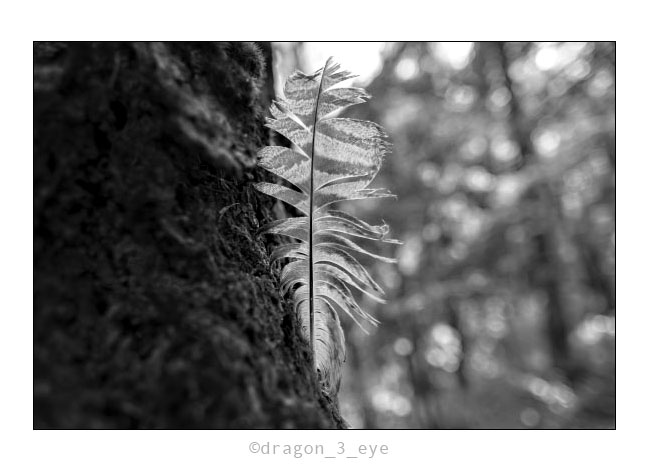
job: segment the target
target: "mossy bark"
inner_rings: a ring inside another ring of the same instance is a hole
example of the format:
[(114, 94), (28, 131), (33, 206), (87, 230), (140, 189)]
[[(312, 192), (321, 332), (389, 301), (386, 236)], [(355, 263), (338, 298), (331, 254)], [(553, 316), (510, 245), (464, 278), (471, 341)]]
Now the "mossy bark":
[(34, 428), (332, 428), (344, 425), (333, 399), (323, 396), (310, 366), (307, 344), (299, 337), (291, 307), (277, 293), (277, 272), (270, 269), (268, 255), (273, 241), (256, 236), (256, 229), (275, 217), (275, 202), (255, 192), (250, 183), (263, 177), (255, 168), (256, 150), (270, 141), (262, 120), (273, 88), (265, 82), (268, 45), (241, 43), (35, 43), (34, 52)]

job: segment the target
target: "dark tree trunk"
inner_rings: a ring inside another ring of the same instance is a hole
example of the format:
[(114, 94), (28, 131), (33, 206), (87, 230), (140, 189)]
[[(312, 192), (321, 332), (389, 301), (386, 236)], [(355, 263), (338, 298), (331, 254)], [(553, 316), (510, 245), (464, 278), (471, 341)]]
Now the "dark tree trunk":
[(283, 302), (277, 291), (277, 274), (268, 265), (268, 241), (254, 235), (258, 227), (274, 217), (272, 200), (256, 193), (249, 183), (261, 177), (254, 167), (256, 150), (270, 140), (262, 121), (273, 87), (265, 85), (267, 47), (246, 43), (37, 43), (34, 47), (34, 428), (327, 428), (343, 425), (333, 399), (324, 397), (311, 370), (307, 345), (297, 337), (291, 307)]
[[(571, 363), (568, 338), (569, 332), (569, 317), (561, 287), (564, 271), (560, 269), (562, 264), (558, 251), (558, 230), (562, 225), (559, 205), (547, 181), (540, 181), (526, 193), (528, 197), (538, 202), (542, 212), (542, 226), (535, 237), (536, 259), (533, 281), (544, 291), (547, 297), (547, 324), (546, 329), (554, 366), (559, 369), (565, 371)], [(509, 122), (512, 134), (520, 149), (519, 168), (525, 167), (536, 158), (531, 137), (531, 130), (522, 111), (519, 98), (509, 72), (511, 62), (506, 52), (504, 43), (498, 42), (493, 45), (494, 53), (501, 67), (502, 78), (511, 98), (510, 102), (511, 110)]]

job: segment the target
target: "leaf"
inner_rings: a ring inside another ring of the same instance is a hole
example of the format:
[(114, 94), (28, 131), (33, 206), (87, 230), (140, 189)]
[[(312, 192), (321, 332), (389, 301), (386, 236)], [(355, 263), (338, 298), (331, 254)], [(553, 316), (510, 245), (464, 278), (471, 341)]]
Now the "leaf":
[(273, 118), (267, 118), (267, 126), (289, 139), (295, 147), (267, 146), (260, 150), (258, 165), (294, 186), (290, 188), (282, 184), (262, 182), (254, 184), (257, 190), (282, 201), (298, 210), (303, 216), (274, 221), (261, 229), (262, 233), (288, 236), (296, 241), (279, 246), (271, 255), (271, 263), (285, 258), (291, 261), (282, 268), (280, 283), (281, 294), (292, 297), (303, 336), (311, 345), (313, 362), (326, 392), (335, 394), (339, 389), (342, 365), (345, 359), (345, 342), (338, 314), (345, 313), (363, 328), (362, 321), (377, 325), (377, 320), (363, 310), (355, 300), (351, 288), (360, 291), (383, 303), (383, 291), (352, 253), (360, 254), (390, 263), (396, 261), (364, 250), (353, 238), (365, 239), (400, 244), (397, 240), (384, 238), (388, 231), (387, 225), (373, 226), (345, 213), (330, 208), (337, 202), (370, 198), (393, 197), (386, 189), (372, 189), (367, 187), (374, 179), (389, 148), (385, 134), (380, 126), (372, 122), (329, 116), (345, 107), (365, 102), (369, 97), (362, 88), (333, 87), (354, 76), (343, 70), (329, 58), (324, 67), (311, 75), (296, 71), (287, 81), (284, 88), (285, 99), (274, 102), (270, 109)]

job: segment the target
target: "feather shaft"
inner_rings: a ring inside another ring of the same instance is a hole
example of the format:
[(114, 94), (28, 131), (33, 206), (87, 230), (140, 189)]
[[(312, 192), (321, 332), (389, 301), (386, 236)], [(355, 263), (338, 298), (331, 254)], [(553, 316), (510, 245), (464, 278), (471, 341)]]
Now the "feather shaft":
[(313, 369), (316, 371), (316, 356), (314, 331), (315, 319), (315, 305), (314, 301), (315, 297), (315, 287), (314, 272), (315, 262), (313, 242), (314, 236), (313, 226), (314, 220), (315, 189), (314, 180), (316, 149), (316, 144), (319, 102), (326, 71), (329, 61), (322, 70), (316, 98), (315, 99), (315, 111), (313, 117), (310, 176), (310, 199), (309, 203), (310, 207), (309, 214), (309, 289), (310, 344), (311, 348)]

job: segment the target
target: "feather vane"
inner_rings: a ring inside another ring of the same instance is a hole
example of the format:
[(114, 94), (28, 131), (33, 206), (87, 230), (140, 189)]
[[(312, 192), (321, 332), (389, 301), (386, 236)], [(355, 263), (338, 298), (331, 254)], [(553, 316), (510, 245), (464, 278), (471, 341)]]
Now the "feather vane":
[(389, 148), (385, 134), (380, 126), (373, 122), (329, 116), (344, 108), (364, 102), (370, 98), (362, 88), (336, 86), (340, 83), (354, 77), (329, 58), (324, 67), (310, 75), (297, 71), (289, 77), (284, 88), (285, 99), (276, 100), (270, 108), (271, 118), (267, 118), (267, 126), (291, 141), (294, 147), (268, 146), (260, 150), (258, 165), (291, 184), (294, 189), (282, 184), (263, 182), (254, 184), (258, 191), (282, 201), (298, 210), (303, 215), (274, 221), (260, 229), (261, 233), (283, 235), (295, 240), (275, 249), (271, 255), (271, 263), (284, 259), (290, 260), (281, 270), (280, 291), (284, 297), (291, 295), (304, 338), (310, 343), (314, 365), (326, 393), (336, 393), (339, 388), (342, 365), (346, 357), (344, 335), (338, 314), (345, 313), (363, 328), (362, 323), (377, 324), (377, 320), (361, 308), (354, 298), (351, 288), (366, 294), (378, 302), (383, 302), (384, 292), (356, 258), (357, 254), (390, 263), (396, 261), (363, 249), (353, 238), (381, 241), (394, 244), (400, 241), (386, 238), (388, 225), (373, 226), (342, 211), (332, 209), (331, 205), (343, 201), (394, 196), (388, 190), (367, 188), (375, 177)]

